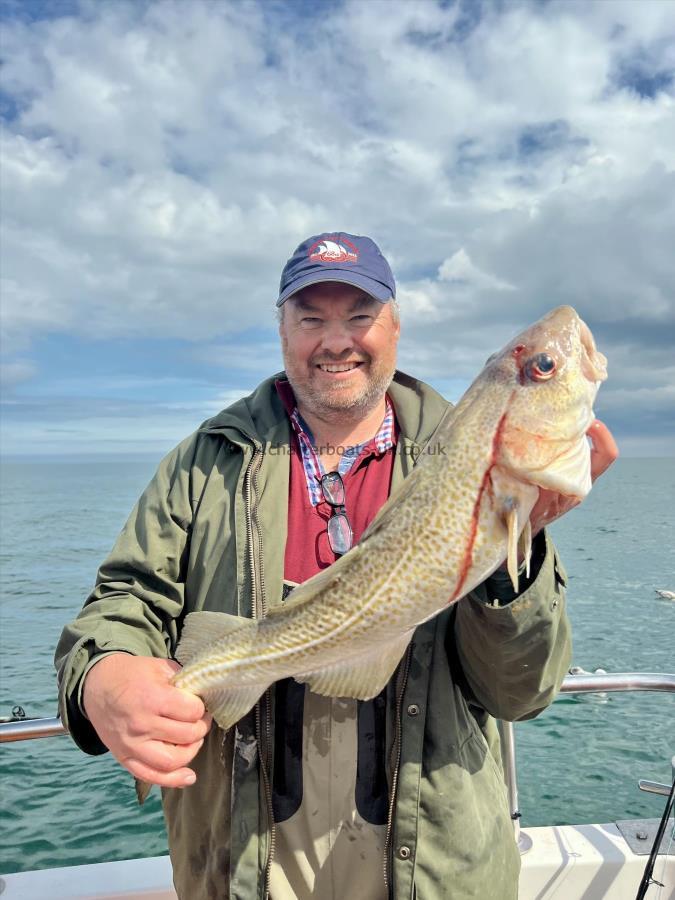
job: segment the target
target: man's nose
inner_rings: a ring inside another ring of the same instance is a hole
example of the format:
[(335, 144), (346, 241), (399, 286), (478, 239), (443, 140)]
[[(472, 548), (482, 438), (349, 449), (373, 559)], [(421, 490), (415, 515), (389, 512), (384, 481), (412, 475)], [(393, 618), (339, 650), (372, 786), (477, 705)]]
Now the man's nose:
[(353, 338), (346, 323), (338, 321), (329, 321), (324, 326), (322, 338), (322, 348), (333, 355), (338, 356), (353, 348)]

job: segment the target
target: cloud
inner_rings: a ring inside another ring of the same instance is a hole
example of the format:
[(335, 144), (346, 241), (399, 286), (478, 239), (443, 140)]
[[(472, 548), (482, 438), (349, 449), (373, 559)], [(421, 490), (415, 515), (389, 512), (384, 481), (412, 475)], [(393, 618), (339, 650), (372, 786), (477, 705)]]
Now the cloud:
[(244, 344), (227, 343), (213, 344), (197, 349), (194, 353), (200, 362), (219, 367), (225, 368), (231, 371), (241, 373), (256, 373), (256, 377), (263, 377), (283, 369), (283, 363), (279, 340), (269, 341), (259, 338), (250, 343)]
[[(418, 375), (452, 387), (471, 379), (484, 360), (517, 330), (559, 303), (572, 303), (588, 321), (610, 360), (610, 379), (603, 389), (619, 429), (631, 434), (637, 420), (621, 403), (651, 405), (627, 379), (639, 377), (620, 348), (632, 334), (637, 352), (664, 344), (675, 327), (675, 260), (671, 248), (675, 205), (675, 7), (663, 2), (514, 2), (507, 4), (389, 2), (383, 17), (380, 3), (347, 2), (331, 6), (281, 3), (118, 2), (61, 5), (63, 13), (29, 17), (21, 3), (7, 6), (4, 33), (2, 160), (2, 338), (9, 367), (34, 356), (33, 380), (41, 378), (40, 341), (58, 334), (82, 341), (183, 340), (194, 345), (181, 364), (252, 373), (274, 355), (254, 330), (274, 327), (273, 305), (281, 267), (297, 243), (312, 233), (334, 228), (373, 235), (396, 269), (404, 326), (402, 361)], [(673, 372), (661, 356), (650, 372), (654, 410), (668, 411)]]
[(37, 372), (37, 368), (34, 362), (30, 360), (24, 360), (18, 359), (11, 362), (4, 363), (0, 363), (0, 385), (6, 390), (16, 385), (29, 380), (35, 376)]
[(487, 289), (497, 291), (510, 291), (515, 290), (514, 286), (487, 273), (475, 266), (465, 249), (463, 247), (443, 262), (438, 270), (438, 280), (465, 285), (479, 289)]

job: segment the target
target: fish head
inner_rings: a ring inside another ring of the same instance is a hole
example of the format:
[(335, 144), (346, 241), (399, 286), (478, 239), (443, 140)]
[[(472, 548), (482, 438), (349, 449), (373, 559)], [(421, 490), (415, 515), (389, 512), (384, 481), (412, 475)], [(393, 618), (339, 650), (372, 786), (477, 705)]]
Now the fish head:
[(561, 306), (550, 312), (511, 341), (487, 362), (485, 374), (502, 387), (509, 386), (511, 393), (494, 447), (495, 462), (501, 470), (518, 480), (582, 500), (591, 489), (590, 447), (586, 433), (594, 420), (593, 405), (600, 383), (607, 378), (606, 358), (597, 350), (591, 331), (571, 306)]

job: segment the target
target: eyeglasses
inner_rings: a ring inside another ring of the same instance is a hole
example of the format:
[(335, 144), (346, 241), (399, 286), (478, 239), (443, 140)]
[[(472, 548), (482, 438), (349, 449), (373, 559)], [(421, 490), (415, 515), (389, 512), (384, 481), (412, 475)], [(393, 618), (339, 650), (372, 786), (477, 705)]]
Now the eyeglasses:
[(332, 550), (338, 557), (344, 554), (352, 547), (353, 533), (346, 513), (345, 502), (345, 489), (343, 480), (339, 472), (331, 472), (323, 475), (320, 482), (323, 494), (324, 500), (331, 505), (332, 509), (331, 515), (328, 521), (327, 528), (329, 543)]

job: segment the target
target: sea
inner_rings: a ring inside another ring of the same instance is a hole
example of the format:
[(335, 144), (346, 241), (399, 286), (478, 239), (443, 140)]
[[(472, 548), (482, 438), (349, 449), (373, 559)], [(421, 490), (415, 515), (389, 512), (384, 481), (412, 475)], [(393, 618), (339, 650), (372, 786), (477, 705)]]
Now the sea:
[[(107, 553), (138, 496), (154, 471), (156, 460), (120, 458), (88, 460), (46, 459), (6, 460), (0, 467), (0, 718), (20, 705), (28, 716), (54, 716), (57, 710), (57, 690), (52, 658), (63, 624), (75, 617), (92, 586), (97, 567)], [(675, 459), (621, 459), (600, 480), (584, 503), (553, 525), (551, 530), (569, 574), (568, 607), (574, 634), (574, 665), (611, 672), (675, 672), (675, 601), (660, 598), (655, 589), (675, 590)], [(661, 818), (665, 798), (638, 790), (638, 778), (671, 782), (671, 758), (675, 752), (675, 694), (644, 693), (562, 696), (537, 719), (515, 724), (522, 827), (550, 824), (605, 822), (642, 817)], [(90, 757), (79, 751), (67, 736), (0, 746), (0, 869), (1, 873), (157, 855), (168, 850), (157, 789), (141, 809), (137, 804), (132, 780), (109, 755)]]

